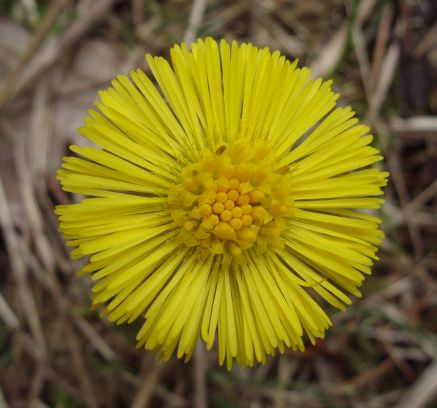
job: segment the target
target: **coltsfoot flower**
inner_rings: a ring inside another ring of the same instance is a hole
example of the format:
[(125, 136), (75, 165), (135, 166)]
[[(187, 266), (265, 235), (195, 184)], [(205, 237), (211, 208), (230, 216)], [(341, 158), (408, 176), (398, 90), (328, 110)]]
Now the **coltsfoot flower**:
[(349, 295), (360, 296), (358, 288), (371, 270), (383, 234), (378, 228), (381, 220), (361, 210), (377, 209), (382, 203), (380, 196), (388, 174), (370, 166), (383, 158), (372, 145), (368, 127), (359, 124), (351, 108), (336, 107), (337, 94), (331, 90), (331, 81), (311, 80), (309, 68), (299, 68), (279, 53), (245, 44), (207, 39), (192, 43), (191, 50), (184, 44), (171, 48), (171, 65), (164, 58), (147, 55), (147, 61), (158, 86), (140, 69), (131, 72), (131, 80), (120, 74), (108, 90), (99, 93), (98, 111), (90, 110), (79, 132), (99, 147), (70, 146), (77, 157), (66, 157), (58, 177), (65, 191), (89, 196), (77, 204), (57, 207), (61, 230), (74, 248), (72, 258), (91, 257), (79, 274), (89, 274), (97, 282), (93, 288), (93, 307), (101, 307), (111, 321), (128, 324), (141, 316), (144, 322), (137, 336), (138, 346), (157, 351), (164, 361), (175, 353), (189, 361), (200, 337), (211, 350), (217, 337), (220, 365), (226, 360), (229, 369), (234, 358), (243, 368), (287, 348), (304, 350), (304, 335), (313, 343), (324, 335), (331, 322), (319, 303), (325, 301), (341, 310), (351, 303)]

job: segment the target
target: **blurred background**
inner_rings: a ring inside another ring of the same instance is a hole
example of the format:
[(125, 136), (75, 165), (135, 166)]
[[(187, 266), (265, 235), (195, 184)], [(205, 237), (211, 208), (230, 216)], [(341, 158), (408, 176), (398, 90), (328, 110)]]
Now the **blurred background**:
[[(433, 0), (240, 0), (132, 0), (128, 1), (106, 0), (0, 0), (0, 407), (230, 407), (366, 407), (431, 408), (437, 406), (437, 282), (436, 278), (437, 108), (437, 2)], [(61, 191), (54, 174), (69, 143), (84, 143), (75, 132), (87, 110), (97, 98), (97, 89), (105, 88), (116, 74), (145, 66), (144, 53), (167, 56), (170, 45), (205, 35), (248, 42), (278, 50), (312, 68), (314, 77), (333, 78), (335, 90), (341, 93), (340, 105), (352, 105), (360, 118), (374, 130), (376, 145), (383, 151), (391, 177), (382, 214), (386, 236), (373, 275), (364, 283), (363, 296), (344, 314), (328, 308), (334, 324), (324, 340), (300, 354), (289, 351), (268, 360), (266, 365), (244, 370), (236, 367), (230, 372), (218, 366), (216, 350), (207, 354), (201, 346), (189, 364), (173, 359), (167, 365), (156, 362), (152, 354), (135, 348), (135, 334), (139, 325), (115, 327), (89, 310), (90, 280), (75, 278), (81, 264), (69, 260), (68, 251), (58, 233), (53, 205), (72, 202), (73, 198)]]

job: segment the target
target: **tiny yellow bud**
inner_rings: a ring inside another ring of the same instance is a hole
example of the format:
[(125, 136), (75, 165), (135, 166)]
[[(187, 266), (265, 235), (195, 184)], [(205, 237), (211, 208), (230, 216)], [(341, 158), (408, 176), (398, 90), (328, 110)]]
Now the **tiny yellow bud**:
[(210, 237), (210, 233), (208, 232), (207, 232), (201, 228), (199, 228), (194, 232), (193, 236), (198, 239), (201, 240), (208, 239)]
[(195, 227), (195, 223), (194, 223), (191, 221), (186, 221), (184, 224), (184, 228), (189, 231), (190, 231)]
[(243, 182), (245, 183), (240, 183), (238, 190), (240, 194), (247, 194), (253, 190), (253, 188), (254, 188), (250, 182)]
[(224, 246), (222, 242), (217, 242), (219, 241), (212, 243), (209, 249), (212, 255), (213, 254), (223, 254), (224, 252)]
[(213, 205), (212, 209), (215, 214), (219, 214), (224, 210), (224, 206), (222, 202), (217, 202)]
[(238, 239), (242, 241), (247, 243), (251, 243), (255, 242), (256, 238), (256, 233), (249, 227), (245, 227), (241, 229), (240, 229), (237, 234), (238, 234)]
[(220, 191), (222, 192), (217, 193), (216, 197), (216, 201), (222, 203), (226, 202), (226, 201), (228, 198), (228, 196), (226, 192)]
[(287, 207), (284, 205), (276, 205), (278, 206), (271, 207), (269, 208), (269, 212), (274, 216), (281, 216), (285, 214), (287, 210)]
[(251, 215), (245, 214), (247, 215), (243, 215), (241, 219), (242, 219), (243, 224), (247, 226), (251, 225), (253, 221), (253, 219)]
[(229, 250), (234, 257), (237, 257), (242, 255), (242, 252), (238, 245), (236, 243), (232, 242), (229, 246)]
[(228, 193), (228, 199), (234, 201), (234, 202), (238, 200), (239, 196), (239, 192), (235, 190), (230, 190)]
[(230, 226), (235, 230), (237, 231), (243, 227), (243, 222), (241, 218), (233, 218), (230, 222)]
[[(216, 224), (214, 222), (210, 217), (212, 216), (209, 217), (204, 219), (201, 224), (202, 227), (209, 230), (213, 229)], [(216, 217), (217, 217), (214, 213), (213, 215)], [(217, 219), (217, 223), (219, 222)]]
[(228, 199), (224, 204), (225, 209), (230, 210), (232, 210), (235, 206), (235, 205), (234, 201)]
[(249, 203), (249, 195), (245, 194), (241, 195), (240, 195), (237, 201), (237, 203), (241, 206), (242, 206)]
[(229, 210), (226, 209), (221, 212), (220, 217), (222, 221), (228, 221), (232, 219), (232, 214), (230, 210)]
[(235, 240), (236, 238), (236, 233), (234, 229), (227, 223), (225, 222), (219, 222), (219, 224), (215, 227), (213, 232), (217, 237), (222, 239), (225, 240)]
[(183, 183), (186, 189), (191, 192), (196, 192), (199, 186), (198, 182), (192, 177), (186, 177), (183, 181)]
[(201, 217), (199, 209), (196, 207), (191, 210), (189, 214), (190, 214), (190, 217), (196, 219), (200, 219)]
[(266, 210), (262, 207), (260, 206), (256, 206), (253, 210), (252, 212), (252, 216), (255, 221), (262, 224), (265, 221), (266, 217)]
[(238, 179), (234, 178), (233, 177), (230, 181), (229, 179), (229, 189), (232, 190), (237, 190), (239, 185), (239, 183)]
[[(274, 237), (279, 235), (280, 234), (280, 230), (279, 229), (276, 225), (272, 225), (268, 224), (264, 229), (263, 227), (263, 235), (267, 236), (268, 237)], [(273, 224), (275, 223), (270, 223)]]
[(258, 185), (264, 182), (267, 176), (267, 174), (266, 170), (260, 167), (257, 167), (257, 168), (253, 174), (252, 177), (252, 181), (257, 185)]
[(251, 177), (254, 171), (255, 167), (254, 165), (243, 163), (236, 167), (235, 172), (235, 176), (238, 180), (239, 178), (240, 183), (243, 182), (248, 181)]
[(223, 192), (224, 192), (228, 191), (230, 182), (229, 181), (226, 177), (222, 176), (220, 176), (217, 181), (218, 187), (218, 191)]
[(241, 207), (243, 212), (243, 214), (249, 214), (251, 213), (253, 208), (252, 207), (250, 204), (246, 204)]
[(211, 225), (216, 226), (219, 222), (219, 217), (215, 214), (211, 214), (208, 218), (208, 220), (213, 224)]
[(232, 214), (234, 218), (241, 218), (243, 214), (243, 212), (241, 208), (242, 207), (236, 207), (232, 209)]
[(235, 169), (233, 165), (230, 164), (228, 165), (223, 166), (222, 170), (221, 170), (223, 175), (229, 179), (234, 175), (234, 173)]
[(255, 189), (249, 193), (250, 201), (253, 204), (260, 203), (265, 197), (265, 195), (261, 190)]
[(213, 180), (208, 180), (206, 181), (205, 181), (204, 185), (206, 189), (214, 193), (216, 193), (218, 188), (217, 183)]
[(202, 217), (207, 217), (212, 214), (212, 207), (208, 204), (202, 204), (199, 208), (199, 212)]

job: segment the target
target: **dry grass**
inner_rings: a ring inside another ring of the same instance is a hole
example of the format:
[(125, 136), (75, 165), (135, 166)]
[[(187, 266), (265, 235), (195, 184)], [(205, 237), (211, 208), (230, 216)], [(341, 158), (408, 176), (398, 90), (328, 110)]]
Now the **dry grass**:
[[(0, 14), (0, 407), (243, 407), (386, 407), (413, 408), (437, 406), (437, 333), (436, 230), (437, 89), (436, 4), (433, 0), (400, 1), (354, 0), (246, 0), (242, 2), (210, 0), (131, 0), (89, 0), (71, 1), (1, 0)], [(135, 326), (114, 327), (89, 310), (89, 282), (74, 277), (80, 265), (72, 262), (58, 232), (52, 206), (73, 199), (61, 191), (53, 176), (68, 143), (83, 143), (74, 132), (96, 97), (96, 90), (105, 86), (115, 74), (144, 64), (144, 52), (166, 55), (171, 44), (205, 34), (267, 45), (313, 67), (315, 74), (333, 78), (345, 104), (351, 104), (375, 132), (376, 142), (384, 152), (391, 179), (382, 213), (386, 236), (374, 274), (364, 285), (364, 297), (345, 313), (332, 315), (334, 326), (325, 339), (303, 353), (287, 353), (251, 370), (235, 369), (230, 373), (216, 365), (217, 355), (198, 350), (193, 361), (186, 365), (176, 359), (163, 366), (148, 353), (134, 349)]]

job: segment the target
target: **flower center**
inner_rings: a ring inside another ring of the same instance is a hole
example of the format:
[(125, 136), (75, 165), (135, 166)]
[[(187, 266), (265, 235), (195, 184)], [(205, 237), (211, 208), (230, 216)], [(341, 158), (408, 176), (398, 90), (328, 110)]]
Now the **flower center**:
[(189, 246), (200, 246), (206, 253), (217, 254), (229, 253), (233, 258), (239, 258), (245, 250), (256, 246), (260, 250), (265, 250), (267, 246), (282, 245), (283, 217), (291, 207), (292, 201), (290, 197), (287, 176), (288, 168), (274, 170), (272, 166), (273, 158), (269, 149), (264, 146), (253, 146), (245, 141), (239, 141), (231, 146), (224, 144), (219, 146), (214, 153), (209, 153), (201, 160), (184, 168), (181, 174), (181, 182), (170, 189), (168, 196), (168, 208), (175, 222), (182, 227), (177, 239)]

